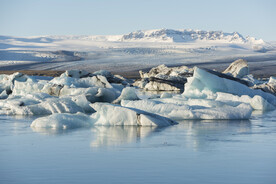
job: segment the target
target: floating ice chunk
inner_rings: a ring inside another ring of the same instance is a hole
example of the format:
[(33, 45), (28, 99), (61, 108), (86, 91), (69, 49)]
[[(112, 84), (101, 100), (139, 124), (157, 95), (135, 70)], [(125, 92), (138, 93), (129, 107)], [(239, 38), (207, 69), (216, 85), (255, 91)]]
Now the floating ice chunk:
[(3, 90), (0, 95), (0, 99), (4, 99), (8, 97), (8, 95), (6, 91), (7, 90)]
[(92, 74), (97, 75), (105, 76), (107, 78), (111, 78), (114, 76), (111, 74), (112, 73), (106, 70), (99, 70), (97, 71)]
[(219, 101), (232, 105), (237, 105), (241, 103), (246, 103), (250, 105), (251, 105), (252, 108), (256, 110), (262, 110), (264, 111), (269, 110), (273, 110), (276, 108), (268, 102), (262, 97), (258, 95), (257, 95), (252, 98), (247, 95), (238, 96), (227, 93), (216, 92), (217, 96), (216, 100)]
[(247, 61), (242, 59), (239, 59), (230, 64), (230, 66), (222, 73), (225, 73), (233, 76), (234, 77), (241, 78), (247, 75), (249, 75), (249, 70), (248, 66)]
[(118, 105), (121, 101), (122, 100), (140, 100), (136, 93), (135, 89), (131, 87), (127, 87), (123, 89), (120, 96), (112, 103), (117, 103)]
[(154, 114), (140, 110), (131, 108), (124, 107), (116, 105), (103, 103), (93, 103), (95, 104), (91, 104), (92, 108), (96, 110), (96, 113), (92, 114), (91, 116), (95, 121), (95, 125), (112, 125), (110, 126), (119, 125), (124, 125), (145, 126), (167, 126), (175, 124), (175, 122), (167, 118)]
[(31, 79), (27, 76), (21, 73), (17, 72), (16, 73), (9, 75), (0, 75), (0, 92), (3, 92), (3, 90), (6, 90), (7, 95), (8, 95), (12, 92), (14, 87), (14, 83), (17, 81), (24, 82), (28, 81), (32, 81), (32, 79)]
[(175, 100), (170, 98), (170, 103), (166, 102), (162, 102), (162, 98), (160, 101), (154, 100), (147, 100), (131, 101), (123, 100), (121, 103), (122, 106), (139, 109), (149, 112), (154, 113), (170, 118), (174, 120), (195, 119), (249, 119), (252, 113), (252, 109), (250, 105), (244, 104), (239, 104), (236, 106), (231, 106), (224, 103), (210, 100), (193, 100), (183, 101), (179, 103), (179, 100)]
[(264, 83), (263, 81), (258, 80), (254, 78), (252, 74), (248, 74), (250, 75), (247, 75), (242, 78), (240, 78), (248, 83), (250, 87), (256, 85)]
[(49, 90), (47, 89), (51, 87), (50, 86), (46, 84), (48, 83), (44, 81), (42, 82), (37, 82), (29, 81), (23, 82), (15, 81), (14, 83), (14, 87), (12, 91), (12, 94), (15, 95), (25, 95), (30, 93), (34, 93), (45, 92)]
[(265, 92), (273, 94), (275, 97), (276, 95), (276, 81), (275, 83), (273, 78), (270, 78), (269, 82), (255, 85), (251, 88), (254, 89), (259, 89)]
[(111, 83), (112, 87), (117, 90), (120, 91), (122, 91), (125, 87), (125, 86), (121, 84)]
[(73, 96), (64, 96), (60, 98), (65, 99), (69, 99), (76, 103), (78, 106), (82, 108), (85, 113), (91, 113), (96, 111), (90, 106), (90, 102), (89, 102), (84, 94), (81, 95)]
[(249, 105), (245, 104), (241, 104), (236, 107), (229, 106), (225, 106), (222, 108), (216, 108), (204, 109), (200, 109), (194, 110), (194, 119), (249, 119), (251, 115), (252, 111), (252, 109)]
[(164, 92), (166, 93), (162, 93), (160, 97), (161, 98), (172, 98), (173, 94), (172, 96), (172, 93), (168, 93)]
[(112, 88), (112, 85), (107, 81), (106, 77), (99, 75), (92, 77), (92, 80), (95, 85), (99, 87), (108, 88)]
[(50, 81), (50, 83), (60, 85), (64, 85), (68, 86), (85, 88), (92, 87), (99, 87), (108, 88), (112, 88), (112, 87), (105, 77), (100, 75), (97, 75), (97, 76), (82, 78), (76, 78), (61, 76), (63, 77), (57, 77)]
[(270, 110), (274, 110), (275, 108), (275, 107), (265, 100), (263, 97), (257, 95), (255, 96), (254, 96), (250, 102), (250, 104), (252, 107), (253, 108), (257, 110), (261, 110), (265, 111)]
[(49, 98), (53, 98), (53, 97), (47, 94), (43, 93), (30, 93), (32, 94), (27, 94), (23, 96), (17, 95), (9, 95), (9, 97), (7, 99), (3, 100), (0, 101), (1, 107), (6, 106), (8, 106), (10, 104), (21, 104), (21, 106), (24, 106), (37, 104), (44, 101)]
[(224, 78), (219, 77), (202, 69), (196, 68), (194, 72), (194, 76), (190, 78), (188, 78), (188, 82), (185, 85), (185, 90), (183, 94), (183, 95), (187, 97), (191, 97), (195, 98), (200, 97), (200, 93), (205, 90), (208, 90), (214, 93), (219, 92), (229, 93), (240, 96), (245, 95), (249, 95), (247, 96), (253, 97), (256, 95), (262, 96), (264, 99), (273, 105), (276, 106), (276, 98), (274, 95), (264, 92), (260, 90), (254, 90), (236, 81), (231, 80)]
[(183, 90), (184, 85), (187, 81), (187, 79), (185, 78), (192, 76), (193, 70), (185, 66), (177, 67), (168, 67), (164, 65), (160, 65), (158, 66), (153, 68), (147, 73), (141, 72), (143, 71), (139, 71), (141, 79), (137, 80), (133, 85), (142, 88), (146, 90), (155, 91), (178, 91)]
[(60, 96), (72, 96), (85, 95), (88, 101), (92, 102), (111, 102), (115, 100), (119, 95), (118, 96), (119, 91), (113, 88), (100, 88), (96, 87), (84, 88), (78, 88), (65, 86), (61, 89), (60, 94)]
[(72, 113), (83, 112), (83, 109), (80, 107), (74, 102), (72, 100), (59, 98), (60, 99), (56, 99), (50, 98), (52, 99), (48, 99), (40, 104), (28, 106), (26, 108), (30, 110), (32, 113), (33, 114), (38, 115), (36, 114), (42, 115), (46, 114), (63, 113)]
[(111, 83), (117, 83), (121, 84), (125, 86), (133, 82), (131, 81), (133, 80), (129, 80), (125, 78), (122, 76), (118, 75), (114, 75), (110, 72), (105, 70), (101, 70), (94, 72), (93, 75), (98, 75), (106, 77), (107, 81)]
[(98, 89), (100, 88), (96, 87), (82, 88), (68, 87), (70, 86), (68, 86), (64, 86), (61, 90), (60, 92), (60, 96), (65, 96), (69, 95), (73, 96), (85, 94), (83, 95), (90, 95), (94, 96), (98, 93)]
[(268, 83), (271, 84), (276, 84), (276, 77), (271, 76)]
[(159, 77), (156, 75), (162, 76), (166, 77), (162, 79), (168, 79), (169, 76), (180, 77), (186, 78), (187, 76), (191, 76), (192, 72), (193, 74), (193, 69), (186, 66), (174, 67), (167, 67), (167, 66), (163, 64), (161, 65), (160, 65), (151, 69), (148, 73), (145, 73), (141, 71), (139, 71), (141, 79), (142, 78), (147, 78), (154, 77), (158, 78)]
[(47, 115), (55, 113), (71, 113), (84, 112), (82, 108), (76, 104), (76, 103), (69, 99), (52, 98), (48, 98), (46, 99), (40, 103), (34, 104), (37, 102), (30, 101), (29, 100), (27, 104), (23, 103), (25, 102), (20, 100), (6, 101), (7, 103), (0, 102), (0, 114), (11, 115)]
[(66, 77), (79, 78), (88, 77), (90, 73), (84, 70), (69, 70), (65, 71), (62, 75), (61, 73), (60, 77)]
[(118, 95), (116, 90), (108, 88), (100, 88), (99, 87), (98, 92), (95, 96), (97, 98), (96, 101), (99, 102), (108, 102), (110, 103), (114, 101), (119, 95)]
[(78, 113), (74, 114), (62, 113), (64, 114), (53, 114), (49, 116), (38, 118), (33, 121), (31, 125), (32, 128), (37, 129), (43, 129), (47, 128), (58, 129), (71, 129), (83, 127), (91, 127), (89, 126), (93, 125), (93, 120), (87, 115), (82, 113)]
[(143, 100), (135, 101), (123, 100), (122, 102), (121, 100), (121, 105), (125, 107), (133, 108), (142, 110), (148, 112), (157, 114), (176, 120), (180, 120), (185, 119), (184, 116), (184, 115), (189, 116), (190, 114), (190, 110), (189, 112), (190, 107), (186, 105), (183, 105), (171, 104), (159, 102), (152, 100)]
[(183, 89), (184, 84), (186, 81), (187, 80), (183, 81), (179, 82), (180, 81), (172, 81), (161, 79), (151, 77), (151, 78), (148, 79), (149, 81), (144, 87), (145, 90), (154, 91), (179, 91)]

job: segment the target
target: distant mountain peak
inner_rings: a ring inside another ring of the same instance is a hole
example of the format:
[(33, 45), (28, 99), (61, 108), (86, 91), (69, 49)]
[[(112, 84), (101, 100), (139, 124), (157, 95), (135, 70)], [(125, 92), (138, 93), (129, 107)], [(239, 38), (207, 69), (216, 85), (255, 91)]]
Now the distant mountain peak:
[(205, 31), (201, 30), (185, 29), (176, 30), (172, 29), (168, 29), (162, 28), (164, 29), (145, 30), (141, 30), (132, 32), (128, 34), (123, 35), (121, 39), (121, 41), (138, 41), (159, 42), (181, 42), (200, 41), (204, 41), (202, 40), (209, 41), (207, 40), (214, 41), (221, 41), (233, 43), (245, 43), (249, 41), (250, 40), (252, 41), (257, 39), (251, 38), (253, 37), (245, 38), (239, 33), (237, 32), (230, 33), (226, 33), (221, 31)]

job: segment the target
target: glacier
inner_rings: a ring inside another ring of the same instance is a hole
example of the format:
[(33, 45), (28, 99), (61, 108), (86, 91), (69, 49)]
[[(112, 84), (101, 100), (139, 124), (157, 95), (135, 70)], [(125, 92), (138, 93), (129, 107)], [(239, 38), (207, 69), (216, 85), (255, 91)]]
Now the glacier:
[(211, 68), (220, 65), (228, 64), (232, 61), (239, 58), (247, 59), (252, 64), (257, 62), (268, 67), (272, 65), (271, 61), (276, 59), (276, 49), (274, 42), (268, 42), (250, 37), (243, 37), (239, 32), (229, 33), (221, 31), (209, 31), (186, 29), (175, 30), (171, 29), (157, 29), (155, 30), (143, 30), (121, 35), (75, 35), (68, 36), (64, 35), (56, 36), (47, 35), (43, 36), (19, 37), (5, 36), (0, 36), (0, 67), (4, 70), (84, 70), (94, 71), (105, 70), (122, 74), (123, 72), (145, 70), (163, 64), (170, 66), (194, 65), (199, 64), (207, 66)]

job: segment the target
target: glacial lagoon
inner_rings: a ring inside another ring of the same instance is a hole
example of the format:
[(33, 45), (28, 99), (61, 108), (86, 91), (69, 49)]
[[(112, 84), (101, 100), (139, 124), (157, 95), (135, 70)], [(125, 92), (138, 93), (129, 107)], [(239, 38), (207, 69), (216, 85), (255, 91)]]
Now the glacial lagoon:
[(249, 120), (207, 120), (197, 121), (189, 120), (181, 121), (176, 125), (162, 128), (156, 127), (121, 126), (94, 126), (90, 128), (83, 128), (67, 130), (43, 129), (30, 128), (30, 124), (36, 117), (29, 117), (0, 116), (0, 183), (6, 184), (13, 183), (29, 184), (36, 183), (165, 183), (239, 183), (258, 184), (263, 183), (268, 184), (276, 183), (276, 111), (271, 111), (264, 113), (255, 111)]

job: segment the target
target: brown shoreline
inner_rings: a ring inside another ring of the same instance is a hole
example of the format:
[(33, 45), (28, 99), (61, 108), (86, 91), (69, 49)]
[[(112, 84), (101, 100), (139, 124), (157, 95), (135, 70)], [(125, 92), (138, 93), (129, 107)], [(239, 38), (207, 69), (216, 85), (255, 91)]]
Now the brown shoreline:
[[(251, 74), (256, 78), (268, 78), (271, 76), (275, 76), (276, 78), (276, 63), (274, 60), (274, 62), (267, 65), (264, 62), (262, 66), (259, 62), (257, 63), (248, 63), (250, 71)], [(9, 75), (18, 72), (28, 75), (42, 76), (46, 76), (57, 77), (61, 74), (65, 72), (65, 70), (0, 70), (0, 74), (7, 74)], [(203, 63), (197, 64), (187, 65), (185, 66), (192, 67), (197, 66), (202, 68), (213, 69), (214, 69), (220, 72), (225, 70), (229, 65), (231, 62), (227, 63), (220, 63), (216, 64), (212, 63), (213, 64)], [(126, 78), (132, 79), (136, 79), (140, 78), (139, 71), (139, 70), (135, 70), (131, 71), (125, 71), (121, 72), (115, 71), (111, 71), (111, 73), (121, 75), (125, 77)], [(141, 68), (140, 70), (141, 70), (145, 72), (149, 71), (151, 68)], [(183, 66), (181, 65), (168, 65), (169, 67), (174, 66)], [(96, 71), (92, 71), (87, 70), (87, 71), (92, 73)]]

